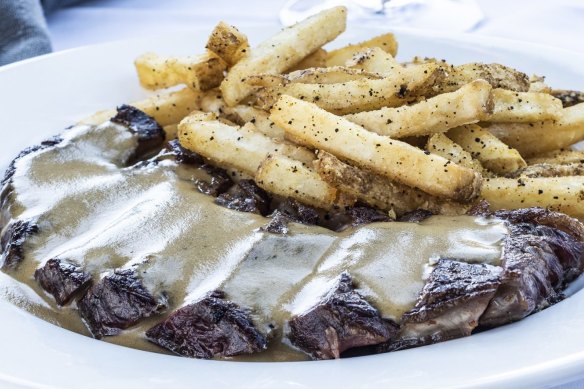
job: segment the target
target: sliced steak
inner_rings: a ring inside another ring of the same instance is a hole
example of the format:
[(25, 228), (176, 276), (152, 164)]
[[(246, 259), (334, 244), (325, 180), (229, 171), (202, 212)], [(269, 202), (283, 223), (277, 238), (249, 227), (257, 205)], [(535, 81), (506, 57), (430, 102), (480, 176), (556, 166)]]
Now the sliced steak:
[(425, 220), (434, 215), (431, 211), (426, 210), (422, 209), (418, 209), (413, 211), (407, 212), (397, 218), (398, 223), (399, 222), (407, 222), (418, 223)]
[(395, 342), (384, 345), (385, 351), (429, 344), (470, 335), (473, 330), (479, 324), (479, 319), (485, 310), (500, 284), (503, 271), (501, 267), (484, 264), (472, 264), (449, 259), (440, 259), (432, 271), (413, 309), (402, 315), (399, 339)]
[(278, 234), (285, 234), (289, 231), (287, 226), (289, 222), (294, 222), (309, 225), (316, 225), (320, 220), (320, 214), (317, 209), (300, 203), (292, 199), (287, 199), (280, 203), (274, 212), (270, 215), (271, 219), (267, 225), (261, 228), (265, 231)]
[(197, 183), (197, 187), (200, 192), (204, 194), (210, 195), (216, 197), (228, 191), (234, 184), (227, 172), (227, 171), (221, 168), (210, 165), (204, 164), (201, 168), (208, 173), (210, 177), (210, 181), (205, 181), (199, 180)]
[(135, 152), (135, 157), (139, 157), (147, 154), (161, 147), (165, 139), (165, 133), (161, 126), (156, 121), (156, 120), (142, 111), (132, 106), (124, 104), (117, 108), (117, 115), (110, 119), (112, 122), (123, 125), (138, 136), (138, 146)]
[(198, 154), (186, 149), (180, 145), (179, 139), (175, 139), (168, 142), (167, 148), (170, 155), (174, 156), (175, 160), (181, 164), (194, 165), (202, 165), (204, 162), (203, 158)]
[(56, 258), (50, 260), (42, 267), (35, 271), (35, 278), (42, 288), (54, 297), (57, 303), (62, 306), (68, 304), (73, 297), (88, 287), (91, 282), (91, 275), (83, 271), (81, 267), (71, 263)]
[(24, 258), (24, 247), (30, 236), (38, 232), (39, 228), (37, 224), (32, 221), (21, 220), (17, 220), (5, 227), (0, 240), (0, 244), (2, 251), (2, 263), (0, 268), (5, 269), (14, 269), (21, 263)]
[(270, 209), (270, 196), (264, 190), (257, 186), (253, 180), (242, 180), (227, 192), (220, 195), (217, 198), (215, 202), (227, 208), (243, 212), (250, 212), (260, 214), (264, 216), (268, 214)]
[(92, 287), (88, 291), (78, 302), (79, 312), (93, 335), (97, 338), (119, 334), (122, 330), (134, 325), (140, 320), (162, 311), (168, 305), (164, 296), (154, 297), (143, 285), (136, 275), (134, 269), (126, 269), (116, 271), (107, 275)]
[(377, 344), (389, 341), (397, 333), (397, 325), (391, 321), (382, 318), (377, 310), (370, 304), (355, 290), (351, 278), (347, 273), (343, 273), (334, 289), (317, 305), (307, 312), (293, 318), (289, 321), (290, 333), (289, 338), (295, 346), (309, 354), (316, 359), (325, 359), (340, 358), (341, 353), (349, 349)]
[(16, 163), (21, 159), (28, 155), (32, 154), (39, 151), (53, 147), (60, 143), (63, 139), (59, 136), (55, 136), (43, 141), (41, 144), (29, 147), (21, 151), (11, 162), (7, 169), (3, 178), (0, 184), (2, 187), (9, 182), (15, 173)]
[(257, 331), (248, 316), (240, 307), (233, 303), (225, 300), (223, 294), (219, 293), (214, 294), (177, 310), (162, 322), (146, 332), (147, 338), (152, 342), (177, 354), (188, 357), (201, 358), (228, 357), (243, 354), (249, 354), (259, 352), (267, 348), (267, 340), (261, 333)]
[(389, 222), (393, 220), (387, 213), (371, 207), (367, 206), (356, 206), (350, 208), (346, 211), (351, 220), (351, 225), (355, 227), (360, 225), (373, 223), (380, 222)]

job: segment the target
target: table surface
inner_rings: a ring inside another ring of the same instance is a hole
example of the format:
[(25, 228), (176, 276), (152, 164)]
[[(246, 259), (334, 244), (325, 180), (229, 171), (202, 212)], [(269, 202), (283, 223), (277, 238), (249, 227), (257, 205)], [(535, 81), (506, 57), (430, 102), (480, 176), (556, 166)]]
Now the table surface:
[[(195, 26), (212, 28), (220, 19), (237, 26), (254, 25), (265, 25), (276, 26), (280, 24), (278, 16), (286, 1), (282, 0), (261, 1), (257, 0), (248, 0), (243, 7), (239, 1), (219, 0), (208, 2), (185, 0), (99, 0), (86, 2), (76, 7), (61, 9), (48, 17), (48, 24), (55, 51), (93, 44), (156, 35), (163, 32), (184, 31)], [(584, 0), (517, 0), (513, 1), (493, 0), (476, 0), (486, 18), (468, 33), (488, 36), (492, 36), (539, 43), (584, 53)], [(569, 389), (584, 388), (584, 381), (560, 386), (556, 389)]]

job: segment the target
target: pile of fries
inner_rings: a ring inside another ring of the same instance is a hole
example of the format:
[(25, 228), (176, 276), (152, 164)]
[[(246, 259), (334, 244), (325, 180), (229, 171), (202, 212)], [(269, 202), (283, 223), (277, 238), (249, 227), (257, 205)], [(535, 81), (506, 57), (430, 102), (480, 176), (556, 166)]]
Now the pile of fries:
[[(584, 138), (584, 100), (579, 92), (554, 90), (545, 85), (543, 78), (532, 76), (499, 64), (472, 63), (455, 66), (434, 59), (417, 57), (405, 63), (395, 60), (398, 45), (392, 33), (382, 34), (367, 41), (328, 51), (322, 47), (345, 31), (347, 10), (336, 6), (283, 30), (255, 47), (250, 47), (246, 36), (234, 27), (221, 22), (212, 30), (204, 54), (186, 57), (163, 57), (150, 53), (136, 59), (135, 64), (141, 84), (147, 89), (158, 90), (184, 84), (186, 88), (173, 92), (162, 92), (148, 100), (132, 104), (155, 118), (164, 127), (169, 139), (177, 137), (183, 147), (199, 154), (218, 166), (238, 171), (269, 192), (324, 209), (362, 202), (396, 215), (419, 209), (442, 214), (462, 214), (481, 199), (488, 200), (492, 209), (509, 209), (539, 206), (561, 211), (576, 217), (584, 218), (584, 152), (569, 149)], [(87, 119), (85, 123), (98, 123), (110, 117), (113, 112), (107, 110)]]

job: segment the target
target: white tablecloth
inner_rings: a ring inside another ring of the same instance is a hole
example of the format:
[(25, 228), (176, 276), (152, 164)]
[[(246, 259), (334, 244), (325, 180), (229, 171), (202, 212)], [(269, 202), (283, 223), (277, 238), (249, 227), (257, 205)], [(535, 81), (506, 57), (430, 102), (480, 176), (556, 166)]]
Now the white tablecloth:
[[(212, 28), (219, 19), (238, 26), (263, 24), (268, 25), (279, 25), (278, 13), (286, 1), (280, 0), (261, 1), (257, 0), (238, 1), (220, 0), (205, 1), (179, 0), (102, 0), (88, 2), (75, 7), (61, 10), (53, 14), (47, 19), (55, 50), (62, 50), (90, 44), (155, 35), (160, 32), (181, 31), (197, 26)], [(486, 18), (469, 33), (500, 37), (533, 42), (584, 52), (584, 0), (477, 0)], [(584, 381), (561, 386), (562, 389), (584, 388)]]

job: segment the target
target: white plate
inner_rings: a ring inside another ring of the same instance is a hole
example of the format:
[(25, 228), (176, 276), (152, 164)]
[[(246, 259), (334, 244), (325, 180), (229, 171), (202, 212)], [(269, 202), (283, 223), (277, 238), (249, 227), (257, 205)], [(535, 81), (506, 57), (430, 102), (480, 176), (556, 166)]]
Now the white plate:
[[(334, 361), (283, 363), (237, 363), (196, 360), (144, 352), (112, 345), (69, 332), (45, 322), (5, 302), (0, 302), (0, 387), (68, 388), (135, 388), (152, 387), (177, 388), (188, 387), (239, 388), (294, 387), (298, 388), (385, 387), (533, 387), (564, 383), (584, 375), (584, 292), (580, 292), (560, 303), (520, 322), (465, 338), (425, 347), (388, 354)], [(203, 47), (208, 31), (193, 30), (180, 36), (170, 36), (89, 47), (50, 55), (0, 68), (0, 166), (5, 166), (20, 149), (39, 141), (94, 111), (141, 98), (146, 94), (138, 86), (132, 63), (136, 56), (146, 51), (154, 51), (164, 54), (188, 54)], [(498, 62), (519, 68), (529, 73), (544, 74), (552, 86), (584, 90), (584, 55), (530, 44), (471, 36), (450, 37), (427, 33), (402, 31), (398, 34), (401, 58), (405, 59), (417, 54), (444, 58), (456, 63), (473, 61)], [(376, 34), (379, 30), (353, 26), (337, 44), (361, 40)], [(264, 28), (245, 28), (254, 43), (271, 34), (273, 30)]]

